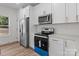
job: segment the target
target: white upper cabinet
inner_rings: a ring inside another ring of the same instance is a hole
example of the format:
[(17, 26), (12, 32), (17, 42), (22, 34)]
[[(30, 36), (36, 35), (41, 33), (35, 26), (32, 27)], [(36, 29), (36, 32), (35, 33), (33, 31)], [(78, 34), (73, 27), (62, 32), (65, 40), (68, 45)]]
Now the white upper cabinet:
[(65, 23), (66, 22), (65, 19), (65, 3), (56, 3), (52, 4), (52, 11), (53, 23)]
[[(34, 7), (34, 17), (38, 21), (38, 18), (39, 16), (46, 15), (52, 13), (52, 23), (72, 23), (72, 22), (78, 22), (78, 19), (79, 17), (77, 15), (79, 15), (79, 11), (78, 10), (79, 10), (79, 6), (78, 7), (76, 3), (42, 3)], [(78, 5), (79, 5), (79, 4)], [(77, 14), (78, 13), (78, 14)]]
[(29, 14), (30, 6), (26, 6), (28, 7), (22, 8), (20, 9), (19, 13), (20, 19), (24, 18), (25, 17), (29, 17)]
[(70, 23), (73, 22), (77, 22), (76, 17), (76, 12), (77, 14), (76, 10), (77, 8), (76, 7), (76, 3), (67, 3), (66, 6), (66, 22)]
[[(78, 5), (78, 8), (76, 3), (55, 3), (53, 4), (52, 5), (52, 13), (53, 23), (68, 23), (77, 22), (78, 21), (77, 19), (77, 11), (78, 9), (79, 10), (79, 7)], [(79, 16), (79, 11), (78, 14)]]
[(20, 9), (19, 12), (19, 19), (22, 19), (23, 17), (23, 9)]
[(42, 5), (41, 3), (42, 8), (42, 12), (43, 16), (45, 14), (50, 14), (51, 12), (51, 3), (43, 3)]
[(34, 7), (35, 9), (35, 11), (36, 15), (41, 16), (41, 15), (45, 15), (51, 13), (51, 3), (42, 3)]
[(29, 17), (29, 12), (30, 6), (28, 6), (23, 9), (23, 13), (24, 17)]

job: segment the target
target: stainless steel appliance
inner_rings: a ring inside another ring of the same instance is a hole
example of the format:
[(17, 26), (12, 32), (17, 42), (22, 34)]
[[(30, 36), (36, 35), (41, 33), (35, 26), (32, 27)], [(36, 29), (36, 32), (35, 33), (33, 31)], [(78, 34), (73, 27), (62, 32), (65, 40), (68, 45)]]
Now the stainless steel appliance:
[(25, 18), (20, 21), (20, 45), (24, 46), (25, 47), (29, 47), (29, 17)]
[(35, 48), (34, 50), (39, 54), (42, 56), (48, 56), (48, 37), (45, 35), (35, 34), (34, 40), (34, 44)]
[(47, 14), (49, 15), (39, 16), (38, 19), (38, 23), (41, 24), (52, 24), (52, 14)]
[(45, 30), (41, 31), (41, 35), (40, 33), (36, 33), (34, 39), (34, 43), (35, 49), (34, 50), (39, 54), (43, 56), (48, 56), (49, 54), (49, 49), (48, 51), (49, 47), (49, 35), (54, 34), (54, 30), (52, 27), (53, 30), (51, 31), (49, 31), (49, 28), (45, 28)]

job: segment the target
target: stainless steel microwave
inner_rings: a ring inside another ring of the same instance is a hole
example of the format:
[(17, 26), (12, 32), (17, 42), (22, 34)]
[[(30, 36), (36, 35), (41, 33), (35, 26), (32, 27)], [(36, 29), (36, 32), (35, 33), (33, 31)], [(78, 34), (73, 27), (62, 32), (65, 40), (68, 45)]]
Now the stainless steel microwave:
[(39, 16), (38, 19), (38, 23), (41, 24), (52, 24), (52, 14), (47, 14), (49, 15)]

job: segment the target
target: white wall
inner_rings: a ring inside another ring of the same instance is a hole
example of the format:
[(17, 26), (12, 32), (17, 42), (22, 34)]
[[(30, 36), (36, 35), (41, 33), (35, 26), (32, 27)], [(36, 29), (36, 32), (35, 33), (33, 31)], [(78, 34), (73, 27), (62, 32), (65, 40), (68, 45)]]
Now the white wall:
[(9, 43), (10, 42), (17, 41), (18, 37), (18, 23), (17, 14), (17, 10), (9, 8), (10, 7), (0, 6), (0, 14), (1, 16), (5, 16), (9, 17), (9, 34), (8, 34), (5, 36), (0, 36), (0, 45), (3, 44)]
[(30, 38), (29, 43), (29, 44), (31, 48), (34, 48), (34, 35), (35, 29), (34, 25), (36, 21), (34, 17), (35, 17), (34, 12), (34, 8), (32, 6), (30, 9), (30, 31), (29, 29), (30, 33), (29, 32), (30, 37), (29, 40)]

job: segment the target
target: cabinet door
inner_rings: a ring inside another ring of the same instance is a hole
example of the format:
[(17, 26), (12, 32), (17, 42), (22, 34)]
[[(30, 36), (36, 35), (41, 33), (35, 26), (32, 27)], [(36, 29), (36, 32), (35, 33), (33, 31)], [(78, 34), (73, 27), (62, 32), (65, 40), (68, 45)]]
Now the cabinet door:
[(23, 9), (20, 9), (19, 12), (19, 19), (22, 19), (24, 17), (23, 14)]
[(24, 8), (24, 15), (25, 17), (29, 17), (29, 6), (28, 6)]
[(63, 56), (63, 52), (64, 46), (63, 40), (50, 39), (49, 42), (49, 56)]
[[(52, 4), (52, 6), (54, 9), (52, 9), (52, 11), (54, 10), (54, 16), (53, 15), (54, 19), (53, 19), (53, 23), (65, 23), (66, 21), (65, 21), (65, 3), (54, 3), (54, 4)], [(53, 6), (54, 5), (54, 6)]]
[(34, 7), (36, 15), (40, 16), (45, 15), (51, 13), (51, 3), (42, 3)]
[(66, 14), (67, 20), (66, 18), (67, 22), (71, 23), (72, 22), (77, 22), (76, 19), (76, 3), (67, 3), (66, 6)]
[(51, 5), (53, 4), (49, 3), (42, 3), (41, 5), (42, 9), (41, 7), (42, 15), (49, 14), (51, 13)]
[(65, 43), (66, 41), (65, 46), (65, 51), (64, 49), (65, 56), (75, 56), (76, 54), (76, 42), (71, 40), (66, 40)]

